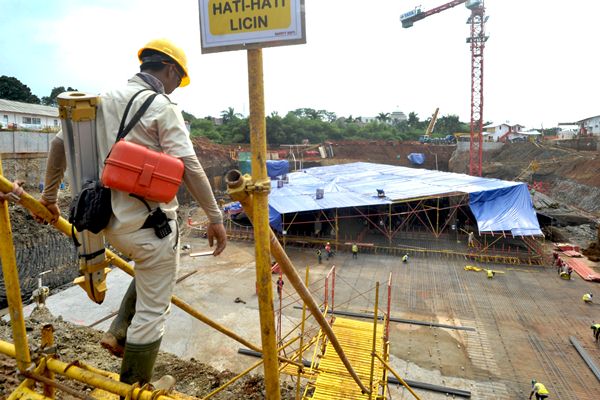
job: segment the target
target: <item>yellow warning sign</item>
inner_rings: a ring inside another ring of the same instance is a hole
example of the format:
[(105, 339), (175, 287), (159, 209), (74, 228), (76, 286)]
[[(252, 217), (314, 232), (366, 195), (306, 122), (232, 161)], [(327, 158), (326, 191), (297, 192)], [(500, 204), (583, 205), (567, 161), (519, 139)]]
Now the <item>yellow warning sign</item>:
[(209, 0), (208, 9), (208, 15), (211, 35), (219, 35), (250, 32), (279, 29), (286, 29), (291, 25), (292, 19), (292, 13), (291, 0)]
[(199, 0), (202, 52), (213, 52), (274, 46), (305, 43), (304, 0)]

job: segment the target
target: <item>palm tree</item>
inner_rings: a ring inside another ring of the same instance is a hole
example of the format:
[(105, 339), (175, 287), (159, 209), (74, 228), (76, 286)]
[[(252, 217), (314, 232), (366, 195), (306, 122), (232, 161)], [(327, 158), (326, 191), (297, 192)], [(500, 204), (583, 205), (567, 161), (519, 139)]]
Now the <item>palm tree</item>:
[(228, 107), (228, 109), (226, 110), (221, 111), (221, 117), (223, 121), (223, 124), (226, 124), (236, 119), (238, 119), (242, 117), (242, 115), (238, 113), (236, 113), (233, 107)]
[(381, 113), (380, 112), (376, 118), (379, 121), (383, 123), (388, 122), (390, 119), (390, 113), (386, 113), (382, 112)]

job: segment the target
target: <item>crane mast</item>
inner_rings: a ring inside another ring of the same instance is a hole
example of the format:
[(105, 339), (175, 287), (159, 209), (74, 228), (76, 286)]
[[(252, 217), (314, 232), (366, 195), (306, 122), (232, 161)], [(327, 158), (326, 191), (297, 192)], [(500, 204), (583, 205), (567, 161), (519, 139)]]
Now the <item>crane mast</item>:
[(470, 26), (470, 36), (466, 42), (470, 44), (471, 54), (471, 104), (469, 166), (469, 174), (473, 176), (482, 176), (483, 118), (483, 106), (484, 102), (483, 89), (483, 79), (484, 51), (485, 43), (488, 38), (485, 34), (485, 23), (487, 19), (483, 0), (455, 0), (424, 12), (418, 7), (408, 12), (401, 15), (400, 19), (403, 27), (407, 28), (412, 26), (414, 22), (421, 20), (431, 15), (435, 14), (464, 3), (467, 8), (471, 10), (471, 14), (467, 22)]

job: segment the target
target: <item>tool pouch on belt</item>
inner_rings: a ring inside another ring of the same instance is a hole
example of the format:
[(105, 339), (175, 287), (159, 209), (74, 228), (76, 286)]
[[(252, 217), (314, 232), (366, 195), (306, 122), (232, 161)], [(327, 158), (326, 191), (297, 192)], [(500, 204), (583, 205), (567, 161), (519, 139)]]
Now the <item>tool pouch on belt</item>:
[(157, 237), (161, 239), (167, 236), (173, 232), (169, 224), (169, 220), (167, 216), (161, 208), (157, 207), (156, 209), (152, 210), (146, 200), (139, 196), (134, 194), (129, 195), (141, 201), (146, 207), (149, 213), (149, 215), (142, 226), (141, 229), (153, 228)]

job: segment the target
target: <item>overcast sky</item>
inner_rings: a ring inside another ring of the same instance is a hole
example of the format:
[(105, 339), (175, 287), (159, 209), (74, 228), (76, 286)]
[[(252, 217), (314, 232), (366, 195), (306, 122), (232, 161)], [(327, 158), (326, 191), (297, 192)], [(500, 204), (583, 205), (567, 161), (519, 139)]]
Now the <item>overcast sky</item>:
[[(470, 13), (463, 4), (424, 19), (408, 29), (400, 28), (399, 15), (419, 5), (425, 10), (441, 5), (447, 0), (305, 0), (307, 44), (263, 49), (266, 113), (277, 111), (281, 116), (291, 110), (304, 107), (329, 110), (340, 116), (375, 116), (382, 112), (416, 112), (423, 121), (439, 106), (441, 115), (457, 114), (462, 122), (470, 121), (470, 49), (465, 40), (470, 33), (466, 21)], [(182, 109), (199, 117), (216, 116), (229, 107), (248, 115), (247, 59), (245, 50), (201, 55), (198, 2), (194, 0), (51, 0), (0, 0), (0, 75), (14, 76), (29, 87), (39, 97), (48, 96), (54, 86), (71, 86), (89, 93), (99, 93), (124, 84), (138, 69), (137, 50), (151, 38), (167, 37), (181, 45), (188, 55), (191, 84), (175, 92), (171, 97)], [(489, 38), (484, 53), (484, 121), (519, 123), (531, 128), (554, 127), (560, 122), (575, 121), (600, 114), (600, 58), (598, 24), (600, 0), (485, 0)]]

